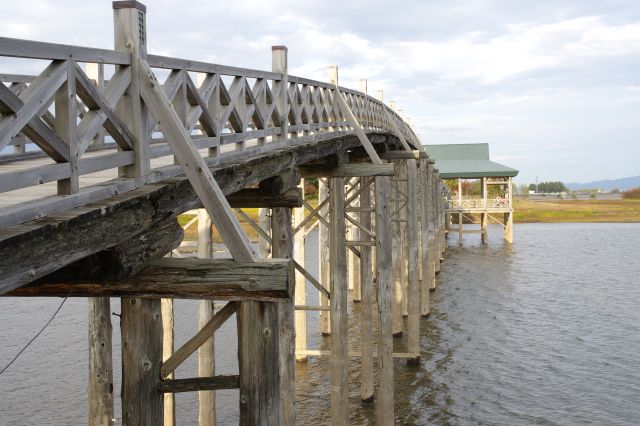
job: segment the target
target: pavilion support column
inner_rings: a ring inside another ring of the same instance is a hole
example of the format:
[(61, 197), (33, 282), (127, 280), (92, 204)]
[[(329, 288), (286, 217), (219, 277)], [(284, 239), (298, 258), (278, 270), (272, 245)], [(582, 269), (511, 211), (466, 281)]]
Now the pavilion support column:
[(458, 243), (461, 247), (463, 240), (463, 215), (462, 213), (458, 213)]
[[(281, 416), (282, 424), (287, 426), (296, 424), (295, 409), (295, 324), (294, 318), (295, 312), (294, 300), (290, 299), (284, 299), (277, 302), (279, 331), (279, 339), (278, 346), (280, 377), (281, 405), (282, 412)], [(293, 255), (293, 242), (292, 213), (290, 208), (273, 208), (272, 213), (272, 250), (273, 258), (282, 258), (291, 259)]]
[(348, 359), (347, 318), (348, 284), (346, 258), (346, 248), (344, 210), (344, 178), (340, 177), (329, 178), (330, 192), (329, 196), (331, 205), (330, 222), (330, 249), (331, 283), (330, 293), (332, 346), (331, 355), (331, 425), (348, 425)]
[(439, 264), (439, 254), (437, 244), (437, 218), (437, 209), (435, 191), (435, 179), (433, 169), (433, 164), (429, 163), (427, 166), (427, 199), (428, 203), (427, 207), (428, 227), (428, 238), (429, 244), (428, 253), (429, 257), (428, 284), (429, 290), (435, 290), (436, 286), (436, 281), (435, 277), (436, 271), (436, 264)]
[(444, 244), (446, 244), (447, 229), (450, 229), (451, 221), (450, 214), (445, 212), (443, 205), (444, 201), (442, 195), (440, 186), (441, 184), (437, 173), (434, 172), (432, 193), (434, 201), (434, 214), (435, 228), (434, 232), (435, 244), (436, 249), (434, 254), (435, 256), (435, 273), (439, 273), (441, 269), (441, 264)]
[[(362, 401), (372, 401), (374, 397), (373, 346), (373, 330), (372, 326), (373, 316), (373, 281), (372, 258), (372, 246), (365, 245), (360, 248), (360, 260), (359, 264), (361, 283), (361, 322), (360, 326), (361, 336), (361, 397)], [(359, 204), (362, 209), (359, 214), (359, 222), (366, 229), (371, 230), (372, 224), (371, 211), (367, 210), (371, 207), (370, 178), (360, 178), (360, 186), (362, 190)]]
[(482, 244), (487, 244), (487, 234), (488, 216), (486, 212), (487, 206), (487, 178), (482, 176), (481, 181), (481, 187), (483, 208), (485, 211), (481, 215), (481, 240)]
[[(205, 209), (198, 209), (198, 258), (211, 259), (213, 258), (212, 224), (210, 216)], [(198, 367), (199, 377), (211, 377), (215, 376), (215, 345), (214, 334), (198, 349)], [(212, 426), (216, 424), (215, 396), (215, 391), (198, 391), (199, 411), (199, 426)], [(198, 323), (199, 329), (209, 322), (214, 315), (214, 304), (212, 300), (200, 300), (198, 303)]]
[[(319, 281), (323, 287), (330, 288), (330, 274), (329, 251), (329, 228), (323, 222), (319, 222), (318, 244), (319, 262), (318, 266), (319, 276)], [(323, 336), (329, 336), (331, 331), (330, 320), (330, 311), (326, 310), (320, 310), (320, 330)], [(328, 199), (328, 187), (324, 179), (319, 178), (318, 202), (321, 203)], [(321, 292), (319, 292), (319, 305), (325, 307), (329, 307), (329, 299)], [(329, 209), (328, 205), (320, 210), (320, 215), (329, 221)]]
[(408, 346), (409, 352), (415, 355), (407, 360), (408, 365), (418, 365), (420, 357), (420, 300), (419, 275), (419, 258), (418, 253), (419, 241), (418, 202), (417, 198), (418, 192), (417, 165), (415, 159), (405, 160), (407, 181), (406, 189), (407, 201), (406, 215), (407, 221), (406, 227), (407, 231), (407, 242), (408, 252), (406, 257), (407, 261), (407, 272), (408, 278), (407, 282), (408, 334)]
[[(162, 347), (162, 360), (163, 362), (170, 358), (174, 351), (174, 308), (173, 299), (167, 298), (161, 298), (161, 305), (162, 327), (163, 332)], [(175, 398), (173, 393), (165, 393), (163, 397), (164, 401), (164, 426), (173, 426), (176, 424), (175, 413)], [(166, 378), (171, 379), (175, 378), (173, 373)]]
[(429, 212), (430, 204), (428, 201), (428, 165), (426, 160), (421, 160), (419, 166), (420, 171), (418, 185), (419, 185), (420, 201), (419, 209), (420, 213), (420, 268), (421, 272), (420, 291), (420, 312), (423, 317), (429, 316), (430, 310), (430, 293), (429, 291), (431, 283), (431, 258), (430, 239)]
[(377, 396), (376, 421), (378, 425), (390, 426), (394, 424), (394, 375), (393, 352), (393, 324), (392, 311), (393, 299), (391, 214), (389, 200), (391, 190), (390, 179), (386, 177), (375, 177), (375, 213), (376, 245), (376, 273), (377, 300), (379, 320), (378, 339), (378, 367), (379, 387)]
[[(295, 336), (296, 348), (302, 351), (307, 350), (307, 318), (305, 310), (297, 310), (295, 313), (295, 327), (296, 331)], [(303, 267), (305, 266), (305, 238), (303, 230), (299, 230), (294, 237), (294, 242), (293, 257), (297, 263)], [(306, 305), (306, 279), (301, 273), (296, 273), (295, 288), (295, 305)], [(305, 218), (304, 207), (294, 209), (294, 226), (298, 226)], [(306, 355), (296, 355), (297, 361), (306, 362), (308, 358)], [(299, 186), (302, 188), (302, 196), (304, 199), (304, 179), (302, 179)]]
[(159, 391), (160, 377), (160, 369), (162, 361), (162, 330), (161, 307), (160, 299), (121, 298), (122, 373), (122, 421), (124, 426), (139, 425), (163, 425), (163, 394)]
[(401, 246), (400, 259), (401, 264), (400, 275), (402, 302), (402, 317), (408, 317), (408, 295), (409, 267), (408, 263), (409, 253), (408, 219), (409, 215), (408, 208), (409, 199), (408, 188), (408, 175), (407, 171), (408, 167), (408, 160), (402, 160), (397, 163), (399, 167), (399, 180), (398, 184), (399, 190), (397, 196), (401, 197), (399, 213), (400, 237)]
[(509, 243), (513, 243), (513, 212), (506, 212), (508, 213), (504, 213), (504, 240), (508, 242)]
[(110, 300), (107, 296), (106, 297), (88, 298), (88, 329), (89, 353), (88, 400), (88, 426), (108, 426), (113, 425), (114, 413), (113, 384), (112, 355), (112, 330)]

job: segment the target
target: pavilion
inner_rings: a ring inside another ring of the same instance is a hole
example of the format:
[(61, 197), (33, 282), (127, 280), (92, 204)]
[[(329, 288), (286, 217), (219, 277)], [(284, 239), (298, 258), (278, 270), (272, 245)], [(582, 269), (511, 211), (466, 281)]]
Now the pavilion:
[[(512, 178), (518, 175), (518, 170), (503, 165), (490, 160), (488, 143), (476, 143), (472, 144), (451, 144), (429, 145), (424, 146), (430, 159), (434, 160), (441, 179), (457, 179), (457, 191), (448, 192), (446, 202), (447, 230), (457, 230), (460, 245), (463, 233), (481, 233), (482, 242), (486, 242), (487, 232), (487, 225), (490, 219), (504, 226), (504, 237), (509, 243), (513, 243), (513, 213)], [(463, 180), (480, 180), (480, 195), (463, 194)], [(480, 230), (462, 229), (463, 218), (474, 224), (479, 215)], [(454, 214), (458, 215), (458, 228), (451, 228), (451, 218)]]

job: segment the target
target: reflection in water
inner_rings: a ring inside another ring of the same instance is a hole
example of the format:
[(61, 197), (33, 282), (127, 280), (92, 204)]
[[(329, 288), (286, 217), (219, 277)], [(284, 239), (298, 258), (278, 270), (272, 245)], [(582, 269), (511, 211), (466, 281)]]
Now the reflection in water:
[[(431, 315), (421, 321), (421, 366), (408, 368), (402, 360), (395, 361), (396, 393), (395, 404), (396, 424), (496, 424), (505, 425), (554, 424), (585, 424), (640, 425), (640, 267), (636, 259), (640, 246), (640, 224), (578, 224), (544, 225), (516, 225), (514, 246), (503, 244), (498, 227), (491, 227), (489, 245), (482, 246), (477, 235), (466, 237), (462, 248), (452, 239), (435, 293), (431, 292)], [(84, 424), (86, 420), (86, 300), (75, 299), (69, 301), (49, 328), (0, 379), (0, 424)], [(33, 334), (60, 302), (56, 299), (0, 299), (0, 364), (4, 365)], [(300, 424), (329, 424), (330, 414), (329, 358), (310, 358), (308, 363), (297, 363), (297, 410)], [(232, 319), (216, 334), (216, 374), (234, 374), (237, 370), (235, 323)], [(349, 361), (350, 385), (350, 424), (375, 424), (375, 404), (360, 402), (359, 360)], [(176, 347), (185, 342), (196, 330), (196, 304), (190, 300), (176, 302)], [(217, 392), (218, 424), (236, 424), (238, 419), (238, 391)], [(197, 394), (178, 394), (177, 415), (179, 424), (193, 424), (197, 418)], [(318, 312), (308, 312), (308, 347), (315, 349), (330, 349), (331, 338), (319, 336)], [(114, 317), (114, 388), (119, 399), (120, 379), (118, 317)], [(192, 377), (197, 369), (195, 355), (177, 370), (177, 378)], [(359, 330), (355, 320), (350, 322), (351, 350), (359, 349)], [(311, 234), (307, 243), (307, 259), (316, 259), (317, 235)], [(317, 292), (310, 284), (307, 289), (309, 304), (317, 303)], [(351, 319), (359, 317), (359, 304), (349, 304)], [(398, 338), (395, 351), (406, 352), (405, 338)], [(111, 309), (119, 313), (119, 304), (114, 298)], [(315, 274), (316, 264), (308, 267)]]

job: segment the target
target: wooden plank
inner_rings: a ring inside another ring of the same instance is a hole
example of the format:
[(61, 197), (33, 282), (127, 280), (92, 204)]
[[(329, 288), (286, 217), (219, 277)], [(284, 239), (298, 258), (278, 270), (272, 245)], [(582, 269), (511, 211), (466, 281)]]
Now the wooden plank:
[(342, 165), (337, 167), (328, 167), (320, 165), (310, 165), (300, 167), (300, 172), (302, 176), (306, 178), (323, 177), (360, 177), (383, 176), (394, 176), (394, 163), (385, 164), (351, 163), (351, 164)]
[(330, 298), (330, 292), (319, 282), (303, 267), (294, 261), (295, 268), (299, 272), (308, 280), (309, 280), (320, 293), (325, 295), (328, 298)]
[(72, 290), (71, 297), (117, 296), (151, 298), (163, 297), (172, 298), (230, 300), (267, 300), (271, 301), (283, 298), (290, 298), (293, 291), (293, 279), (294, 263), (289, 260), (266, 259), (258, 262), (237, 262), (227, 259), (218, 259), (214, 260), (189, 258), (179, 259), (157, 259), (134, 277), (122, 281), (103, 283), (82, 281), (73, 283), (70, 279), (59, 282), (37, 282), (10, 292), (6, 296), (65, 296)]
[(112, 332), (110, 298), (88, 298), (88, 328), (89, 360), (87, 393), (88, 397), (88, 426), (94, 426), (111, 425), (114, 417), (114, 399), (112, 347)]
[(233, 389), (239, 388), (239, 375), (220, 375), (213, 377), (202, 377), (182, 379), (166, 380), (162, 380), (159, 385), (160, 392), (165, 393), (178, 393), (183, 392), (206, 391)]
[(194, 72), (211, 73), (233, 76), (241, 76), (249, 78), (263, 78), (271, 80), (280, 80), (281, 76), (279, 73), (222, 65), (208, 63), (190, 60), (168, 57), (157, 55), (148, 55), (147, 59), (150, 66), (154, 68), (177, 69)]
[(207, 210), (234, 258), (242, 262), (250, 262), (255, 260), (255, 253), (247, 237), (232, 211), (230, 206), (212, 175), (205, 162), (192, 144), (190, 137), (182, 125), (180, 120), (150, 68), (144, 61), (140, 61), (141, 94), (153, 116), (163, 124), (163, 130), (178, 162)]
[(272, 194), (259, 188), (246, 188), (227, 196), (227, 200), (232, 208), (265, 208), (288, 207), (288, 208), (301, 207), (303, 202), (301, 188), (293, 188), (281, 194)]
[(163, 396), (158, 390), (160, 382), (160, 368), (162, 361), (162, 327), (160, 299), (123, 298), (121, 312), (122, 366), (122, 423), (128, 425), (163, 425)]
[(177, 350), (170, 358), (163, 362), (160, 371), (160, 375), (163, 379), (167, 377), (192, 354), (208, 340), (222, 324), (236, 312), (236, 303), (230, 301), (206, 323), (200, 329), (195, 336), (190, 339)]
[[(305, 350), (295, 351), (301, 355), (317, 357), (331, 356), (332, 350), (327, 350), (307, 349)], [(404, 359), (416, 357), (416, 353), (400, 352), (392, 352), (392, 357), (396, 359)], [(349, 351), (347, 355), (350, 358), (362, 358), (362, 353), (358, 351)], [(372, 358), (378, 358), (379, 356), (378, 351), (372, 351)]]
[(131, 64), (131, 56), (124, 53), (111, 50), (82, 47), (52, 43), (41, 42), (11, 38), (4, 37), (0, 37), (0, 56), (52, 60), (73, 60), (79, 62), (106, 63), (110, 64), (125, 65)]
[(331, 227), (329, 232), (330, 236), (331, 291), (331, 311), (332, 354), (330, 363), (331, 373), (331, 417), (333, 425), (348, 425), (348, 372), (347, 353), (348, 349), (347, 308), (347, 300), (348, 290), (345, 239), (344, 208), (344, 177), (330, 178), (330, 219)]
[[(419, 277), (419, 237), (418, 208), (417, 165), (415, 159), (406, 160), (407, 180), (407, 230), (408, 252), (407, 258), (408, 278), (407, 292), (408, 302), (408, 325), (407, 329), (408, 335), (408, 352), (413, 353), (420, 353), (420, 300)], [(406, 362), (411, 365), (418, 365), (420, 357), (411, 358)]]
[(418, 150), (412, 150), (408, 151), (387, 151), (383, 153), (380, 153), (380, 158), (388, 160), (407, 160), (412, 159), (419, 160), (428, 158), (426, 152)]
[(379, 319), (378, 338), (378, 351), (380, 355), (378, 362), (378, 374), (379, 380), (378, 399), (376, 409), (376, 424), (390, 426), (394, 424), (394, 382), (393, 349), (392, 300), (392, 263), (390, 209), (388, 201), (390, 194), (390, 179), (386, 177), (375, 177), (375, 199), (376, 259), (376, 270), (377, 298)]

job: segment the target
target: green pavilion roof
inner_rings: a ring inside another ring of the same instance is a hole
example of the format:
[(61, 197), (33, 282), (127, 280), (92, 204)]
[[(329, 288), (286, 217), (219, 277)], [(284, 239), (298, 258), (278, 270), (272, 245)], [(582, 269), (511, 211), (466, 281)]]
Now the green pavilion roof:
[(518, 170), (503, 165), (490, 160), (488, 143), (477, 143), (475, 144), (454, 144), (424, 145), (429, 158), (435, 160), (435, 165), (439, 170), (440, 177), (445, 179), (454, 178), (508, 177), (513, 177), (518, 174)]

